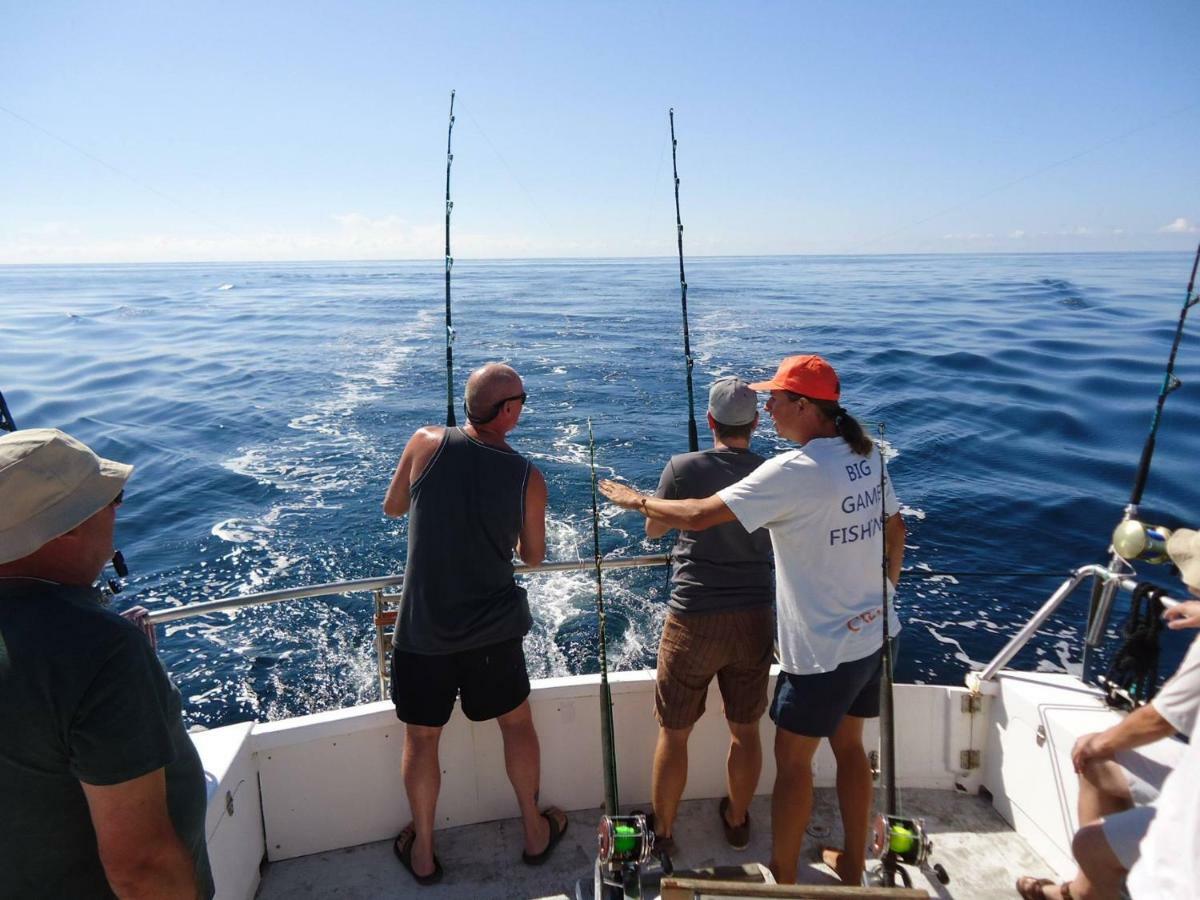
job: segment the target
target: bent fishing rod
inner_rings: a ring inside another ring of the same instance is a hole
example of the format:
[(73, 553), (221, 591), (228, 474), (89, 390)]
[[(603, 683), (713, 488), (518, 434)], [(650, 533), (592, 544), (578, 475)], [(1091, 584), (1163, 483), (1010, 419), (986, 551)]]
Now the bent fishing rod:
[(447, 416), (446, 425), (452, 427), (457, 424), (454, 410), (453, 359), (452, 345), (454, 338), (451, 303), (451, 272), (453, 264), (451, 253), (450, 232), (451, 214), (453, 207), (450, 190), (451, 169), (453, 158), (451, 147), (452, 133), (455, 117), (453, 112), (455, 93), (452, 89), (450, 96), (450, 109), (447, 140), (446, 180), (445, 203), (445, 303), (447, 406)]
[[(1197, 272), (1200, 267), (1200, 246), (1198, 244), (1180, 311), (1162, 382), (1136, 472), (1132, 491), (1122, 519), (1113, 534), (1108, 570), (1116, 572), (1122, 567), (1128, 568), (1128, 561), (1141, 557), (1150, 562), (1166, 561), (1165, 546), (1170, 531), (1160, 526), (1145, 524), (1138, 520), (1140, 505), (1148, 479), (1156, 446), (1157, 433), (1167, 397), (1183, 385), (1174, 370), (1189, 311), (1200, 301), (1195, 289)], [(1093, 586), (1082, 663), (1082, 675), (1086, 679), (1090, 653), (1103, 642), (1103, 630), (1117, 592), (1117, 580), (1111, 579), (1103, 584), (1098, 582)]]
[(697, 427), (694, 406), (693, 373), (694, 360), (691, 354), (687, 306), (687, 285), (684, 268), (683, 241), (683, 227), (681, 218), (679, 192), (680, 182), (677, 166), (677, 143), (674, 126), (674, 112), (672, 107), (669, 111), (671, 137), (675, 203), (677, 223), (677, 239), (681, 296), (683, 337), (688, 401), (688, 425), (689, 451), (694, 452), (699, 450)]

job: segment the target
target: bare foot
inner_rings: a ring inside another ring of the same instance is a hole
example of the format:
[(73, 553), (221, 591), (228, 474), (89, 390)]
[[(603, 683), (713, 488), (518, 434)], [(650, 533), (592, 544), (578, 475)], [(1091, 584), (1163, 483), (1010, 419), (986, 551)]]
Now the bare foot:
[(823, 847), (821, 851), (821, 857), (824, 864), (834, 871), (844, 884), (858, 886), (862, 881), (862, 868), (852, 869), (843, 848)]

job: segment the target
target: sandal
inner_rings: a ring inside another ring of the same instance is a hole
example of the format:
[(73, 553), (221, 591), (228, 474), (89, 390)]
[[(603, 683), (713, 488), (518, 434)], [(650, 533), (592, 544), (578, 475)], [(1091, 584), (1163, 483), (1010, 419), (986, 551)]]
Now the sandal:
[[(565, 814), (556, 807), (549, 807), (541, 812), (542, 817), (549, 823), (549, 838), (546, 846), (539, 854), (533, 854), (523, 851), (522, 860), (526, 865), (535, 866), (541, 865), (547, 860), (554, 849), (561, 840), (567, 829), (568, 821)], [(559, 823), (559, 816), (562, 820), (561, 827)]]
[(742, 850), (748, 846), (750, 838), (750, 817), (748, 809), (745, 818), (742, 824), (735, 826), (729, 824), (726, 814), (730, 804), (729, 798), (725, 796), (719, 804), (719, 813), (726, 840), (733, 849)]
[[(1045, 878), (1035, 878), (1031, 876), (1021, 876), (1016, 883), (1017, 893), (1025, 900), (1047, 900), (1045, 893), (1046, 887), (1057, 884), (1053, 879)], [(1063, 882), (1058, 885), (1063, 900), (1074, 900), (1070, 887), (1070, 882)]]
[(412, 852), (415, 842), (415, 827), (411, 824), (403, 829), (394, 841), (393, 846), (394, 853), (398, 859), (410, 873), (419, 886), (429, 886), (440, 882), (444, 874), (441, 864), (435, 854), (433, 858), (434, 870), (426, 875), (418, 875), (413, 868), (412, 861)]

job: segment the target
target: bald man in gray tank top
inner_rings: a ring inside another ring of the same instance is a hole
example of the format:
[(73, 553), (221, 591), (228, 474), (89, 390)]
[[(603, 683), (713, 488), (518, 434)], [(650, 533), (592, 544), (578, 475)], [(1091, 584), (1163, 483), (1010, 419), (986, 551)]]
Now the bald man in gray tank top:
[(392, 697), (399, 718), (406, 723), (402, 774), (414, 821), (395, 838), (394, 853), (421, 886), (441, 880), (443, 869), (433, 850), (433, 827), (441, 773), (437, 744), (459, 696), (465, 716), (474, 721), (497, 720), (503, 740), (506, 768), (519, 805), (524, 833), (523, 861), (531, 866), (543, 863), (566, 831), (567, 816), (555, 806), (539, 810), (540, 748), (528, 700), (530, 689), (522, 643), (532, 621), (525, 593), (513, 578), (513, 551), (530, 567), (544, 561), (546, 484), (541, 472), (507, 444), (506, 437), (517, 425), (527, 397), (519, 374), (507, 365), (491, 363), (474, 371), (468, 380), (464, 405), (469, 423), (464, 427), (425, 426), (417, 431), (407, 443), (385, 497), (384, 512), (393, 517), (409, 514), (407, 563), (392, 658)]

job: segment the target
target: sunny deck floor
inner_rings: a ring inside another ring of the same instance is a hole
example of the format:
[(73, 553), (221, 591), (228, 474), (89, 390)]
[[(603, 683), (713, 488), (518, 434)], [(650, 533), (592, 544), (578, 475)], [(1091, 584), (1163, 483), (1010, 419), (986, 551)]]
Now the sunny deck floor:
[[(409, 896), (435, 898), (510, 898), (575, 897), (575, 884), (582, 878), (590, 888), (596, 843), (597, 809), (572, 811), (570, 829), (550, 861), (541, 868), (529, 868), (520, 862), (521, 834), (516, 819), (447, 829), (438, 833), (438, 854), (447, 874), (442, 883), (425, 889), (417, 886), (394, 857), (388, 840), (269, 864), (264, 871), (258, 897), (267, 900), (287, 898), (367, 898)], [(924, 817), (934, 843), (933, 861), (942, 863), (952, 881), (943, 887), (928, 873), (913, 872), (915, 886), (925, 888), (931, 897), (971, 900), (1012, 900), (1014, 881), (1019, 874), (1050, 875), (1050, 868), (1029, 845), (1004, 822), (985, 797), (938, 790), (914, 789), (901, 792), (906, 814)], [(769, 797), (756, 797), (751, 814), (754, 827), (749, 849), (738, 852), (725, 845), (718, 822), (716, 800), (694, 800), (683, 803), (676, 831), (676, 868), (698, 869), (767, 861), (769, 854)], [(833, 789), (818, 788), (810, 834), (828, 832), (828, 842), (840, 842), (840, 824)], [(803, 883), (837, 884), (830, 870), (814, 861), (800, 873)], [(804, 853), (814, 852), (819, 840), (807, 839)]]

